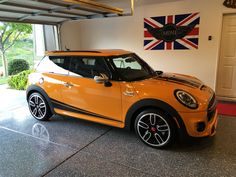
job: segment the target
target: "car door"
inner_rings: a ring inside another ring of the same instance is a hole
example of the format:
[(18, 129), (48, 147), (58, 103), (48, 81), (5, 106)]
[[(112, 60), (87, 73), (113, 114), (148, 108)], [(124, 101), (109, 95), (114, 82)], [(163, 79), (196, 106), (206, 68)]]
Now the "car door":
[(38, 77), (43, 80), (43, 84), (40, 85), (50, 98), (50, 99), (55, 100), (59, 102), (62, 102), (61, 91), (60, 91), (66, 81), (67, 78), (69, 74), (69, 66), (70, 62), (68, 57), (64, 56), (45, 56), (38, 65), (36, 69), (38, 72), (37, 77)]
[(121, 92), (120, 83), (111, 81), (111, 86), (106, 86), (102, 83), (98, 83), (94, 80), (94, 76), (98, 76), (102, 74), (110, 75), (109, 70), (105, 63), (104, 59), (100, 57), (83, 57), (71, 57), (70, 72), (67, 81), (62, 89), (63, 102), (74, 108), (74, 111), (77, 111), (79, 114), (108, 120), (112, 121), (116, 121), (120, 122), (122, 113), (121, 108)]

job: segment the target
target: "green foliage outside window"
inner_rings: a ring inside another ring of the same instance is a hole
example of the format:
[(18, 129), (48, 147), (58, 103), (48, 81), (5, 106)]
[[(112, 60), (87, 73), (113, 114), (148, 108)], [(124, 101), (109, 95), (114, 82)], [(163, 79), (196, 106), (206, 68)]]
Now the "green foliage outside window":
[(8, 80), (8, 85), (11, 87), (9, 88), (20, 90), (26, 90), (28, 81), (28, 78), (29, 74), (33, 71), (31, 70), (27, 70), (23, 71), (19, 73), (16, 75), (10, 76)]
[(8, 74), (11, 75), (15, 75), (25, 70), (28, 70), (29, 69), (29, 65), (27, 61), (22, 59), (17, 59), (10, 61), (8, 65)]

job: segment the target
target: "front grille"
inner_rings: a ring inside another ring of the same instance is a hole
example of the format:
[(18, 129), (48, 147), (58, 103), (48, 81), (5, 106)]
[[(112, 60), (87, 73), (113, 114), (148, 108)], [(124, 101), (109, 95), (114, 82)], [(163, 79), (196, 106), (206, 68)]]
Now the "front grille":
[(214, 93), (211, 98), (209, 102), (207, 113), (207, 114), (208, 121), (212, 121), (210, 120), (214, 117), (216, 110), (216, 100), (215, 93)]

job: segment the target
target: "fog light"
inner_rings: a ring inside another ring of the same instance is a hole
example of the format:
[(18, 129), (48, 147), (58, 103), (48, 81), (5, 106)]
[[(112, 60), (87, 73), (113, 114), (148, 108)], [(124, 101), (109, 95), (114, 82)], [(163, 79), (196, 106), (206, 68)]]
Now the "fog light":
[(198, 123), (197, 124), (197, 131), (200, 132), (204, 131), (206, 126), (205, 127), (205, 123), (204, 122), (200, 122)]

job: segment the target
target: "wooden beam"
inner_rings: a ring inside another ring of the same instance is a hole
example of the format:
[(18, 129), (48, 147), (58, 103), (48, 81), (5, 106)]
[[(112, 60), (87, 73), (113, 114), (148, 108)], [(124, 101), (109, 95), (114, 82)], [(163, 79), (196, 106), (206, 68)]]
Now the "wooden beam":
[(57, 6), (64, 7), (69, 10), (71, 9), (80, 10), (93, 13), (100, 14), (102, 14), (105, 13), (98, 10), (91, 9), (83, 7), (81, 7), (81, 6), (77, 4), (78, 5), (73, 5), (66, 3), (64, 3), (59, 1), (47, 0), (35, 0), (35, 1), (47, 4), (49, 4)]
[(98, 9), (107, 13), (113, 13), (117, 14), (122, 15), (124, 10), (116, 7), (109, 6), (105, 4), (100, 3), (90, 0), (64, 0), (64, 2), (72, 3), (74, 4), (78, 4), (82, 5), (86, 7), (90, 7), (96, 9)]

